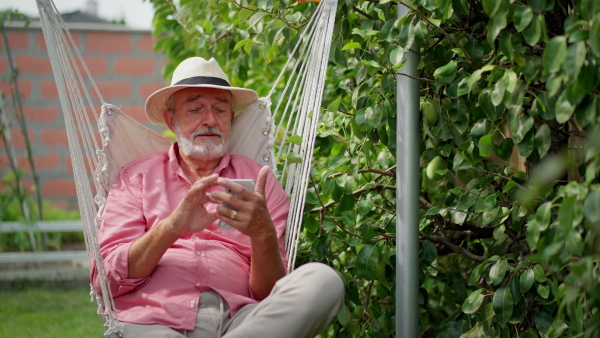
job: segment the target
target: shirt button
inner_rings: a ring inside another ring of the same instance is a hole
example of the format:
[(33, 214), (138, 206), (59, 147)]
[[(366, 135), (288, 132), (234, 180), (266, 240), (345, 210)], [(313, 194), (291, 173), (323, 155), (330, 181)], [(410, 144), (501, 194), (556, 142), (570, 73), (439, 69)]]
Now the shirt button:
[(202, 285), (202, 284), (198, 282), (199, 283), (194, 284), (199, 287)]
[(202, 253), (200, 251), (197, 251), (196, 253), (199, 257)]
[(196, 301), (195, 300), (191, 300), (190, 303), (190, 307), (192, 307), (192, 309), (195, 305)]

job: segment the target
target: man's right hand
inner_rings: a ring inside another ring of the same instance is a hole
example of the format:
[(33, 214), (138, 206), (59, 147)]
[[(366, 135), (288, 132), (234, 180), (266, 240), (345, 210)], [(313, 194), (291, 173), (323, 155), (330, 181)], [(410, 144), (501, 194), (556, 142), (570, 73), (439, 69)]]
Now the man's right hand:
[(161, 221), (142, 236), (132, 243), (128, 255), (128, 266), (129, 278), (141, 278), (149, 276), (154, 270), (159, 261), (168, 248), (179, 238), (189, 233), (199, 231), (207, 227), (218, 218), (216, 210), (209, 213), (203, 205), (211, 200), (207, 197), (207, 192), (210, 187), (217, 184), (217, 175), (212, 175), (203, 178), (195, 182), (174, 211), (165, 219)]
[(177, 207), (165, 221), (164, 226), (167, 226), (170, 234), (176, 239), (189, 233), (196, 232), (201, 230), (207, 227), (215, 221), (218, 217), (217, 210), (211, 212), (207, 211), (203, 204), (212, 201), (207, 197), (207, 192), (209, 188), (217, 184), (218, 175), (214, 174), (196, 181), (181, 201)]

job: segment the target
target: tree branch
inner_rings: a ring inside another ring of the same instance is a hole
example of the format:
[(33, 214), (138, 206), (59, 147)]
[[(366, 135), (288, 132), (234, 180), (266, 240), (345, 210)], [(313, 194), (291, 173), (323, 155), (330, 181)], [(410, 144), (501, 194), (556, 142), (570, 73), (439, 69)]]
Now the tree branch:
[(337, 222), (334, 217), (330, 214), (328, 209), (324, 206), (319, 196), (317, 187), (313, 177), (311, 173), (310, 175), (311, 181), (316, 192), (317, 198), (322, 207), (320, 209), (328, 213), (332, 220), (339, 229), (345, 233), (352, 236), (357, 237), (362, 239), (363, 237), (360, 236), (355, 234), (348, 231)]
[(487, 260), (488, 258), (481, 256), (476, 255), (466, 249), (452, 243), (449, 239), (438, 236), (430, 235), (426, 235), (422, 233), (422, 238), (428, 240), (442, 244), (454, 252), (462, 255), (473, 260), (481, 263)]
[(358, 8), (359, 7), (353, 6), (353, 10), (357, 11), (359, 13), (369, 19), (371, 20), (375, 19), (372, 16)]
[(473, 66), (478, 67), (477, 65), (471, 57), (467, 50), (457, 41), (453, 38), (446, 32), (438, 26), (434, 24), (424, 15), (417, 10), (409, 6), (402, 2), (399, 2), (399, 4), (403, 5), (416, 14), (421, 17), (421, 19), (425, 21), (427, 24), (436, 29), (452, 42), (454, 44), (460, 48), (463, 52), (465, 56)]
[[(193, 31), (189, 29), (185, 23), (184, 23), (177, 10), (177, 9), (173, 3), (172, 0), (166, 0), (166, 1), (170, 7), (173, 12), (173, 16), (179, 24), (188, 34), (192, 34), (194, 32)], [(199, 37), (194, 35), (194, 38), (198, 40), (200, 39)]]
[[(354, 196), (366, 191), (373, 189), (379, 188), (392, 190), (396, 190), (396, 186), (381, 184), (375, 184), (367, 188), (362, 188), (355, 191), (351, 194)], [(311, 209), (310, 213), (312, 213), (319, 212), (336, 204), (340, 202), (338, 201), (331, 201), (327, 203), (318, 208)]]

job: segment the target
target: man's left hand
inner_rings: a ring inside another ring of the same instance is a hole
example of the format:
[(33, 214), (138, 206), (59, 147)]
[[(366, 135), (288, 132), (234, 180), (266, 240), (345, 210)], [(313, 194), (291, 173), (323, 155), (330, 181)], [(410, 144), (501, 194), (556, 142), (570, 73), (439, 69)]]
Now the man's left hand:
[(236, 209), (234, 214), (234, 210), (222, 204), (218, 205), (217, 210), (219, 218), (225, 222), (251, 238), (262, 239), (269, 238), (275, 234), (275, 228), (270, 216), (266, 203), (265, 193), (265, 189), (267, 177), (270, 170), (268, 166), (263, 166), (258, 175), (254, 191), (248, 189), (241, 185), (226, 178), (219, 178), (217, 183), (228, 189), (240, 197), (228, 193), (217, 191), (211, 193), (211, 198), (228, 204)]

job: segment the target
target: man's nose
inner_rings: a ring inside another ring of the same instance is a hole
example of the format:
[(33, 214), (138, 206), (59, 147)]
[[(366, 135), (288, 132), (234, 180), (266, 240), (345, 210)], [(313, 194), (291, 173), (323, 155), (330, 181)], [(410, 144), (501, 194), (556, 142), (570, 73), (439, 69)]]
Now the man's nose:
[(209, 126), (211, 127), (216, 125), (217, 124), (217, 120), (215, 112), (211, 111), (213, 110), (208, 110), (204, 115), (203, 121), (203, 125)]

